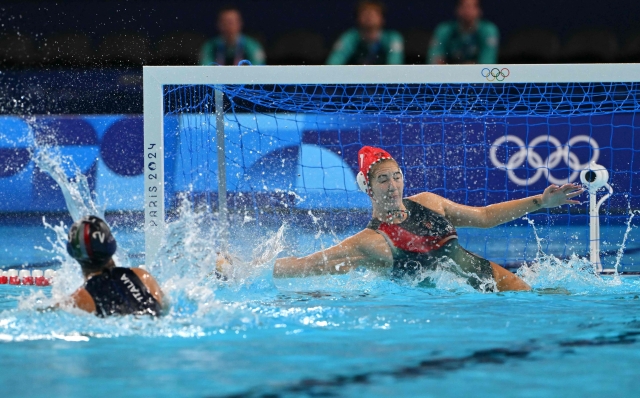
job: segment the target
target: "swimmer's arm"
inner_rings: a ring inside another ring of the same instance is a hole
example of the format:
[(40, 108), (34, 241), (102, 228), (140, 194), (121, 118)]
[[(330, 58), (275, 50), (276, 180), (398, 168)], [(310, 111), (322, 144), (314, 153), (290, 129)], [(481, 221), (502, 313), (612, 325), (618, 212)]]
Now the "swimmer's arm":
[(90, 313), (96, 313), (96, 308), (95, 303), (93, 299), (86, 289), (80, 288), (72, 294), (71, 298), (75, 307)]
[(149, 290), (152, 295), (160, 305), (164, 308), (165, 306), (164, 299), (164, 295), (159, 285), (153, 276), (145, 270), (141, 268), (132, 268), (131, 270), (136, 274)]
[(364, 231), (348, 238), (336, 245), (324, 250), (300, 258), (292, 257), (281, 258), (276, 260), (273, 273), (274, 278), (301, 277), (328, 274), (342, 274), (347, 273), (361, 265), (364, 265), (370, 257), (363, 250), (363, 241), (366, 237), (368, 231)]
[(553, 184), (544, 190), (542, 194), (521, 199), (504, 202), (484, 207), (486, 213), (485, 222), (490, 227), (514, 220), (521, 217), (530, 212), (535, 211), (540, 209), (551, 208), (567, 204), (579, 204), (580, 201), (571, 199), (584, 192), (583, 188), (576, 184), (565, 184), (561, 186)]
[(488, 228), (508, 222), (521, 217), (531, 212), (546, 208), (551, 208), (567, 204), (579, 204), (580, 202), (571, 198), (581, 194), (585, 190), (575, 184), (565, 184), (561, 186), (553, 185), (546, 188), (543, 194), (533, 196), (521, 199), (513, 200), (495, 204), (484, 207), (476, 207), (461, 205), (443, 198), (441, 198), (441, 203), (445, 216), (457, 227), (471, 227)]
[(302, 277), (331, 274), (343, 274), (348, 272), (355, 268), (353, 259), (341, 259), (325, 260), (315, 252), (314, 254), (300, 258), (292, 257), (288, 257), (277, 259), (275, 263), (273, 275), (276, 278)]
[(494, 280), (496, 281), (496, 285), (499, 291), (527, 291), (531, 290), (531, 287), (519, 277), (506, 269), (493, 262), (490, 262), (492, 269)]

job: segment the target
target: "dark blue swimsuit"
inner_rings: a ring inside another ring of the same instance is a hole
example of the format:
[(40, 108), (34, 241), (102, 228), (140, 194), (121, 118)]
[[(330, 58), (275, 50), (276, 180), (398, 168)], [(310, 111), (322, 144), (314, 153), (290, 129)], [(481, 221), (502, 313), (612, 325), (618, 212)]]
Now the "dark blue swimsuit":
[(470, 285), (477, 289), (490, 278), (493, 278), (493, 271), (489, 261), (467, 251), (459, 245), (455, 228), (445, 217), (411, 200), (403, 199), (403, 203), (409, 213), (408, 218), (398, 224), (388, 224), (372, 218), (367, 227), (374, 230), (383, 236), (391, 248), (393, 259), (392, 278), (412, 277), (422, 270), (434, 271), (439, 263), (444, 257), (452, 260), (460, 267), (459, 274), (467, 278)]
[(101, 317), (112, 315), (145, 314), (156, 316), (161, 315), (161, 307), (157, 300), (153, 297), (149, 290), (135, 273), (130, 268), (116, 267), (91, 277), (86, 283), (84, 287), (92, 297), (95, 303), (96, 309), (96, 314)]

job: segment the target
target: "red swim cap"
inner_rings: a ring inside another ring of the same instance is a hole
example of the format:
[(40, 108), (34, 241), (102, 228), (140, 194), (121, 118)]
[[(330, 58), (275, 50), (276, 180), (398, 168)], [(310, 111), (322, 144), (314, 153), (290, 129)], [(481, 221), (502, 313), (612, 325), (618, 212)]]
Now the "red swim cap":
[(386, 151), (379, 148), (368, 146), (364, 146), (358, 151), (359, 171), (357, 178), (357, 182), (359, 187), (363, 192), (368, 193), (369, 177), (369, 171), (374, 164), (387, 159), (394, 160), (392, 156)]

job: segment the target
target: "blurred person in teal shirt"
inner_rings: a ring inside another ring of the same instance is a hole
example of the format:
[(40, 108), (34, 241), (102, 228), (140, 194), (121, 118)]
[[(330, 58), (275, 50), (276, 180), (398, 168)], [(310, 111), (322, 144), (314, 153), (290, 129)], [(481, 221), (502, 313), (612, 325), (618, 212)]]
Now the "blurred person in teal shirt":
[(363, 0), (358, 4), (356, 12), (358, 27), (350, 29), (341, 35), (335, 44), (332, 51), (327, 60), (327, 65), (365, 65), (402, 64), (404, 60), (404, 43), (402, 35), (396, 31), (383, 29), (385, 8), (382, 2), (374, 0)]
[(220, 35), (206, 42), (201, 49), (200, 60), (200, 65), (236, 65), (243, 60), (248, 60), (254, 65), (265, 65), (265, 53), (261, 45), (254, 39), (242, 34), (243, 21), (239, 9), (231, 6), (221, 8), (218, 14), (217, 25)]
[(482, 11), (479, 0), (458, 0), (456, 8), (457, 20), (442, 23), (437, 26), (432, 37), (428, 52), (428, 63), (433, 64), (493, 64), (497, 62), (499, 39), (499, 32), (497, 26), (491, 22), (481, 19)]

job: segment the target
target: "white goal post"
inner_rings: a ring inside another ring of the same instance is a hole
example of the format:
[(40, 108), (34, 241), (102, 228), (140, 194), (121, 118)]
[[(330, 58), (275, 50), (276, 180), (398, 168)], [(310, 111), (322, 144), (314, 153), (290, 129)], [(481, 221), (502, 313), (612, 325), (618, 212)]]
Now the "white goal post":
[[(562, 64), (548, 65), (461, 65), (441, 66), (419, 65), (377, 66), (250, 66), (244, 67), (228, 66), (143, 66), (144, 146), (144, 220), (146, 264), (153, 263), (162, 242), (165, 226), (164, 163), (165, 156), (163, 119), (164, 115), (164, 85), (181, 85), (290, 84), (406, 84), (475, 83), (479, 84), (524, 83), (577, 83), (600, 82), (640, 82), (640, 64), (590, 64), (580, 65)], [(224, 134), (222, 130), (221, 105), (216, 108), (218, 115), (218, 151), (224, 153)], [(222, 185), (219, 189), (219, 209), (223, 218), (226, 204), (226, 189)], [(492, 70), (502, 74), (502, 81), (491, 77)], [(224, 165), (220, 164), (218, 170), (220, 176), (224, 176)], [(216, 95), (222, 95), (221, 91), (216, 90)], [(220, 178), (220, 183), (224, 185), (224, 178)]]

